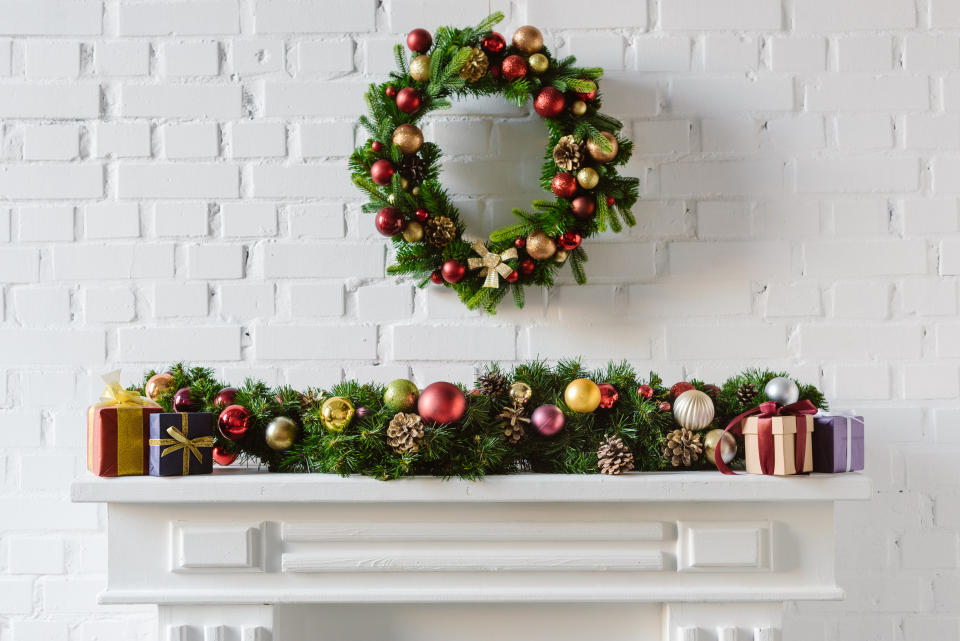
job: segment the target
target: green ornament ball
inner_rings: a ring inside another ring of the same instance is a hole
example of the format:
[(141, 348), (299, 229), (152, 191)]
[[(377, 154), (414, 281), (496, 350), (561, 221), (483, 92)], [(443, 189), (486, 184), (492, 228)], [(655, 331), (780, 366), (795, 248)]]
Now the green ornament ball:
[(384, 402), (387, 407), (394, 411), (401, 412), (407, 412), (415, 410), (419, 396), (419, 391), (417, 387), (413, 382), (406, 379), (396, 379), (389, 383), (386, 388), (384, 395)]

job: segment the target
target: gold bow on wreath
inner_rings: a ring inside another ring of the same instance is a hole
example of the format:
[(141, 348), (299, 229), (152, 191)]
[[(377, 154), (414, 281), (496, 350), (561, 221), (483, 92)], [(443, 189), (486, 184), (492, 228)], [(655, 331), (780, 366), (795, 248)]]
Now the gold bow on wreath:
[(499, 288), (499, 276), (506, 277), (514, 270), (504, 262), (518, 257), (517, 250), (512, 247), (499, 254), (491, 252), (487, 249), (483, 242), (478, 240), (473, 243), (472, 248), (480, 257), (468, 258), (468, 269), (481, 269), (480, 275), (485, 277), (484, 288)]
[(207, 436), (190, 439), (187, 436), (188, 430), (187, 415), (183, 414), (183, 420), (182, 431), (172, 426), (165, 431), (173, 438), (167, 439), (149, 439), (149, 446), (169, 446), (161, 451), (161, 457), (183, 449), (182, 474), (189, 475), (191, 453), (201, 464), (203, 460), (199, 447), (214, 447), (214, 436)]

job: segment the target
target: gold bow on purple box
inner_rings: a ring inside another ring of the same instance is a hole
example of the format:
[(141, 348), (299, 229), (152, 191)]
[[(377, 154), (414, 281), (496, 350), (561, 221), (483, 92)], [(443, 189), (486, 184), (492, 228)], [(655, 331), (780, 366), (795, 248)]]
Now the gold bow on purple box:
[(482, 241), (473, 242), (472, 248), (480, 256), (468, 259), (468, 269), (481, 269), (480, 275), (485, 277), (483, 288), (499, 288), (499, 276), (507, 277), (514, 269), (505, 264), (507, 260), (516, 259), (518, 255), (516, 249), (512, 247), (499, 254), (494, 253), (489, 251)]

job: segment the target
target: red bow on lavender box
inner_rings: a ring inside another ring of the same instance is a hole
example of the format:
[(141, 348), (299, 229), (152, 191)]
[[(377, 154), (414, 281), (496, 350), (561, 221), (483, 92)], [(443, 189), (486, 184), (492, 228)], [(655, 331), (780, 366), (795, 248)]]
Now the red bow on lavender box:
[[(808, 400), (803, 400), (782, 406), (770, 400), (737, 416), (730, 421), (724, 431), (742, 435), (742, 421), (748, 417), (755, 416), (760, 420), (758, 426), (758, 445), (762, 472), (766, 475), (772, 474), (774, 469), (774, 444), (771, 418), (778, 416), (799, 416), (816, 414), (817, 408)], [(795, 462), (798, 473), (803, 470), (805, 462), (806, 443), (808, 436), (806, 425), (798, 422), (795, 451)], [(715, 451), (715, 462), (718, 470), (724, 474), (736, 475), (723, 461), (721, 451), (722, 437), (718, 441)]]

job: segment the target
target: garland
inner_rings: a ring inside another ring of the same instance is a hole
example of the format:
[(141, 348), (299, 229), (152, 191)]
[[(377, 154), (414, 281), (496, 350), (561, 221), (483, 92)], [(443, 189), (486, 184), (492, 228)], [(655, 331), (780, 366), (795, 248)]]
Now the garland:
[[(490, 28), (504, 18), (498, 11), (471, 29), (438, 28), (434, 37), (421, 28), (411, 32), (406, 41), (413, 52), (410, 61), (399, 43), (394, 50), (398, 69), (385, 84), (371, 85), (366, 97), (370, 115), (359, 118), (371, 138), (351, 155), (349, 164), (354, 183), (370, 197), (362, 211), (375, 214), (378, 231), (392, 238), (396, 261), (387, 272), (417, 277), (422, 288), (429, 282), (453, 288), (467, 307), (493, 312), (509, 291), (518, 307), (523, 307), (525, 286), (552, 287), (563, 264), (569, 263), (577, 284), (585, 284), (587, 255), (580, 242), (609, 228), (617, 233), (636, 222), (631, 210), (638, 197), (638, 179), (619, 176), (617, 167), (626, 164), (632, 152), (632, 141), (618, 137), (623, 123), (600, 112), (601, 101), (596, 82), (603, 70), (576, 66), (574, 57), (553, 58), (536, 27), (520, 27), (509, 44)], [(500, 95), (520, 107), (530, 98), (548, 128), (549, 138), (539, 183), (559, 197), (554, 200), (536, 200), (531, 211), (513, 210), (519, 221), (493, 232), (488, 241), (463, 239), (465, 229), (458, 212), (438, 178), (441, 153), (438, 145), (425, 141), (417, 124), (427, 113), (450, 106), (449, 97)]]
[[(385, 385), (347, 381), (327, 390), (309, 389), (302, 393), (285, 386), (273, 388), (251, 378), (235, 389), (216, 379), (211, 369), (178, 364), (163, 372), (148, 371), (141, 386), (129, 388), (153, 398), (166, 410), (216, 412), (221, 431), (216, 435), (215, 460), (224, 465), (237, 458), (267, 466), (271, 471), (361, 474), (385, 480), (415, 475), (455, 476), (475, 479), (488, 475), (530, 471), (544, 473), (583, 473), (712, 468), (696, 445), (708, 429), (721, 428), (733, 417), (767, 399), (764, 389), (772, 379), (788, 375), (771, 371), (747, 370), (717, 386), (693, 380), (666, 387), (656, 373), (642, 380), (627, 363), (612, 363), (601, 369), (587, 372), (577, 360), (564, 360), (553, 367), (541, 361), (522, 364), (509, 371), (489, 364), (472, 390), (438, 382), (419, 392), (412, 382), (401, 380)], [(697, 432), (678, 428), (672, 407), (679, 395), (691, 388), (707, 393), (716, 409), (712, 420)], [(291, 445), (278, 451), (268, 444), (276, 427), (292, 426)], [(825, 409), (824, 395), (813, 386), (799, 385), (799, 398)], [(544, 407), (555, 407), (561, 416), (549, 415), (553, 423), (538, 422), (536, 414)], [(598, 405), (587, 398), (595, 386), (603, 392)], [(458, 415), (457, 420), (446, 422), (433, 420)], [(234, 415), (244, 416), (242, 431), (239, 423)], [(403, 406), (411, 393), (414, 405)], [(569, 393), (586, 390), (587, 396)]]

